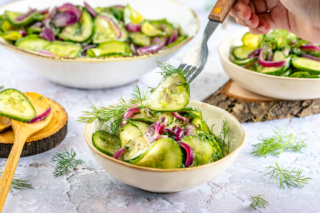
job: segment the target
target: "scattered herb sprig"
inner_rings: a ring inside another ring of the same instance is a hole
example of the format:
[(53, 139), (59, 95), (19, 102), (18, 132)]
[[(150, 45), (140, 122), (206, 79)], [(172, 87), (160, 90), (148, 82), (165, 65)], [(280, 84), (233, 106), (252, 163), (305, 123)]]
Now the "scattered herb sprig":
[[(30, 183), (26, 180), (19, 179), (13, 178), (10, 188), (10, 192), (13, 193), (13, 189), (19, 190), (24, 189), (34, 189)], [(0, 172), (0, 177), (2, 174), (2, 172)], [(17, 176), (16, 174), (15, 176)]]
[(299, 135), (289, 134), (287, 129), (281, 130), (283, 129), (276, 129), (271, 137), (260, 137), (259, 139), (261, 142), (255, 145), (252, 145), (255, 147), (253, 152), (252, 153), (253, 155), (261, 157), (265, 157), (268, 155), (279, 156), (282, 152), (286, 151), (301, 152), (301, 151), (306, 145), (304, 140), (301, 136), (305, 133), (297, 134)]
[(59, 177), (64, 175), (68, 170), (70, 167), (70, 169), (75, 168), (79, 165), (84, 163), (85, 162), (79, 159), (75, 159), (76, 155), (76, 153), (72, 148), (70, 152), (65, 149), (65, 151), (63, 152), (59, 152), (54, 155), (51, 160), (51, 162), (57, 163), (57, 165), (54, 173), (53, 173), (55, 177)]
[(229, 131), (229, 123), (225, 120), (223, 120), (222, 125), (221, 132), (220, 130), (220, 135), (219, 135), (221, 139), (221, 148), (223, 156), (225, 155), (224, 151), (225, 152), (228, 154), (230, 150), (230, 142), (229, 144), (226, 140), (226, 137)]
[(268, 202), (263, 198), (261, 197), (264, 195), (259, 195), (254, 197), (252, 196), (251, 195), (252, 201), (251, 205), (250, 203), (251, 211), (256, 210), (258, 209), (256, 208), (266, 208), (266, 205), (268, 205)]
[(281, 187), (279, 188), (285, 189), (285, 186), (291, 189), (293, 188), (291, 187), (303, 188), (308, 182), (311, 178), (307, 178), (303, 176), (302, 175), (303, 170), (301, 169), (297, 169), (296, 171), (296, 168), (292, 169), (291, 171), (286, 168), (280, 168), (277, 162), (276, 161), (276, 166), (272, 166), (266, 167), (266, 169), (267, 173), (264, 175), (271, 175), (270, 180), (275, 181)]
[(185, 73), (180, 69), (175, 67), (168, 63), (163, 63), (157, 60), (156, 62), (158, 67), (161, 69), (161, 73), (160, 71), (159, 73), (164, 76), (170, 75), (174, 73), (177, 73), (182, 75), (183, 76), (187, 74)]

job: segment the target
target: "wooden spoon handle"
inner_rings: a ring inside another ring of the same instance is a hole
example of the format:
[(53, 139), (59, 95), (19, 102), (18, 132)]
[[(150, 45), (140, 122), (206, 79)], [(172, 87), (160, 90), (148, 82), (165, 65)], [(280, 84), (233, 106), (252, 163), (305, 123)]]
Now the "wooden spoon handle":
[(28, 136), (27, 136), (23, 134), (17, 134), (11, 151), (8, 159), (5, 166), (0, 179), (0, 211), (1, 213), (9, 190), (13, 179), (18, 162), (26, 140), (28, 139)]
[(216, 4), (212, 10), (209, 16), (209, 19), (212, 21), (217, 21), (221, 23), (223, 23), (223, 22), (227, 16), (229, 12), (234, 5), (237, 1), (238, 0), (218, 0)]

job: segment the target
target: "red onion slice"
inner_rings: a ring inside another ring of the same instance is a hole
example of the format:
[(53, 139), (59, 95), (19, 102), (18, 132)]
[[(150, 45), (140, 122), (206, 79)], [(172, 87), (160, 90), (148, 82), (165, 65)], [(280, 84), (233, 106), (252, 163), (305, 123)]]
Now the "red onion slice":
[(107, 16), (102, 15), (99, 17), (101, 17), (107, 20), (112, 27), (116, 32), (117, 34), (117, 38), (121, 38), (122, 36), (122, 32), (120, 28), (115, 21), (111, 18)]
[(91, 16), (95, 18), (97, 15), (96, 11), (86, 2), (84, 2), (85, 7), (87, 10), (91, 15)]
[(154, 142), (161, 138), (165, 138), (169, 136), (165, 135), (159, 135), (162, 134), (164, 132), (165, 124), (161, 124), (160, 122), (153, 123), (155, 124), (150, 125), (145, 134), (145, 136), (150, 143)]
[(20, 33), (22, 37), (25, 37), (27, 34), (25, 30), (19, 30), (19, 34)]
[(183, 148), (186, 152), (187, 153), (186, 160), (184, 166), (187, 167), (191, 166), (193, 164), (194, 160), (194, 152), (192, 148), (188, 145), (184, 143), (180, 142), (177, 143), (181, 146), (179, 147)]
[(137, 44), (136, 46), (133, 42), (132, 44), (131, 42), (130, 49), (134, 55), (137, 55)]
[(302, 45), (304, 46), (300, 46), (300, 48), (305, 50), (316, 51), (320, 53), (320, 47), (313, 45)]
[(303, 53), (300, 55), (305, 58), (306, 58), (320, 62), (320, 58), (307, 54)]
[(57, 27), (66, 27), (66, 26), (74, 24), (78, 22), (78, 18), (76, 13), (73, 11), (64, 11), (66, 12), (59, 13), (53, 18), (53, 22), (56, 28)]
[(39, 37), (47, 40), (51, 42), (55, 40), (55, 35), (52, 29), (44, 28), (43, 27), (42, 32), (39, 36)]
[(150, 108), (146, 108), (145, 112), (146, 110), (146, 115), (149, 116), (150, 116), (149, 109)]
[(178, 32), (176, 28), (175, 29), (173, 35), (171, 36), (168, 42), (168, 45), (174, 42), (175, 42), (178, 37)]
[(32, 28), (38, 28), (42, 27), (42, 23), (40, 22), (39, 22), (35, 23), (35, 24), (30, 27)]
[(174, 128), (173, 126), (172, 133), (176, 135), (175, 140), (176, 141), (180, 141), (185, 134), (183, 130), (178, 126), (175, 126)]
[(286, 62), (286, 60), (273, 62), (264, 60), (263, 57), (265, 49), (265, 47), (263, 47), (260, 52), (258, 59), (261, 66), (266, 67), (280, 67), (285, 66)]
[(122, 120), (122, 126), (126, 125), (128, 122), (126, 120), (130, 118), (135, 113), (137, 113), (141, 110), (138, 108), (129, 108), (124, 114)]
[(22, 21), (26, 18), (29, 17), (29, 16), (37, 11), (36, 9), (31, 9), (30, 7), (30, 10), (26, 13), (23, 14), (19, 16), (14, 20), (18, 21)]
[(86, 56), (87, 49), (88, 50), (94, 48), (98, 47), (96, 46), (98, 45), (87, 45), (89, 46), (85, 46), (83, 49), (82, 56)]
[(141, 25), (133, 24), (130, 23), (126, 25), (126, 30), (130, 32), (141, 32), (141, 27), (142, 29)]
[(49, 107), (46, 111), (33, 119), (28, 122), (29, 123), (35, 123), (40, 121), (44, 119), (49, 115), (51, 111), (51, 107)]
[(182, 116), (176, 112), (174, 112), (172, 113), (175, 118), (181, 120), (183, 120), (183, 124), (187, 123), (185, 122), (189, 123), (189, 120), (186, 118)]
[(259, 56), (261, 49), (257, 49), (255, 50), (248, 55), (248, 58), (251, 59), (252, 59)]
[(39, 53), (44, 54), (50, 56), (56, 56), (56, 55), (48, 51), (44, 50), (40, 50)]
[(49, 12), (49, 8), (47, 8), (42, 10), (38, 10), (36, 11), (42, 15), (44, 15), (48, 13)]
[(58, 11), (63, 12), (70, 11), (74, 12), (77, 16), (77, 20), (79, 20), (82, 14), (82, 13), (75, 5), (68, 3), (65, 4), (57, 8)]
[(185, 131), (185, 135), (188, 136), (193, 136), (197, 135), (196, 126), (193, 124), (188, 124), (186, 127)]
[(152, 46), (140, 47), (137, 51), (138, 55), (142, 55), (145, 54), (159, 52), (157, 51), (161, 50), (164, 46), (165, 48), (166, 42), (167, 41), (163, 40), (157, 44), (151, 45)]
[(171, 129), (166, 128), (164, 131), (171, 133), (173, 133)]
[(114, 153), (113, 158), (118, 159), (121, 157), (126, 150), (126, 149), (127, 148), (123, 147), (121, 148)]
[(54, 8), (50, 11), (46, 17), (43, 22), (44, 22), (45, 27), (49, 29), (50, 27), (51, 29), (50, 23), (52, 18), (55, 14), (57, 10), (56, 6), (55, 8)]

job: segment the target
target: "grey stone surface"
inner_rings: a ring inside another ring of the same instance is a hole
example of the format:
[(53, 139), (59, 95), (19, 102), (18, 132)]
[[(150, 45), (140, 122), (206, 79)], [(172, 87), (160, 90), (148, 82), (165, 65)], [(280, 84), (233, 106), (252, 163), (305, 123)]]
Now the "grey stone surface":
[[(129, 97), (132, 87), (136, 84), (143, 88), (156, 85), (160, 78), (156, 69), (142, 77), (139, 81), (118, 88), (99, 90), (81, 90), (64, 87), (51, 82), (33, 72), (24, 65), (7, 50), (0, 46), (0, 84), (8, 88), (16, 88), (24, 92), (31, 91), (40, 93), (58, 102), (65, 108), (69, 115), (69, 132), (63, 143), (51, 151), (38, 155), (20, 159), (16, 172), (23, 179), (29, 180), (35, 189), (16, 191), (8, 194), (3, 213), (21, 213), (42, 212), (47, 213), (66, 212), (71, 213), (78, 212), (82, 213), (93, 212), (161, 212), (250, 212), (251, 196), (264, 195), (269, 204), (266, 209), (260, 212), (298, 212), (309, 213), (320, 212), (320, 134), (319, 130), (320, 122), (320, 115), (316, 115), (299, 119), (295, 118), (259, 123), (243, 124), (246, 134), (245, 144), (235, 163), (223, 174), (217, 178), (196, 188), (179, 193), (169, 194), (157, 194), (146, 192), (119, 182), (106, 173), (96, 162), (85, 142), (83, 135), (84, 124), (79, 124), (76, 120), (81, 115), (81, 111), (88, 109), (89, 103), (105, 106), (116, 103), (119, 96)], [(228, 24), (224, 30), (221, 26), (209, 41), (210, 54), (207, 66), (199, 77), (191, 86), (191, 99), (196, 100), (201, 100), (213, 93), (229, 79), (221, 67), (218, 52), (218, 46), (222, 38), (242, 28), (233, 24)], [(251, 154), (254, 144), (258, 143), (257, 138), (261, 135), (267, 136), (272, 134), (272, 129), (287, 127), (293, 132), (306, 132), (307, 148), (301, 153), (284, 153), (279, 157), (255, 158)], [(305, 176), (312, 178), (304, 189), (281, 189), (265, 175), (265, 166), (274, 165), (275, 161), (284, 166), (302, 168)], [(68, 150), (74, 149), (85, 163), (62, 177), (57, 178), (53, 177), (54, 164), (50, 162), (51, 157), (58, 151), (63, 151), (64, 147)], [(183, 2), (192, 7), (201, 19), (201, 33), (206, 25), (208, 11), (204, 10), (206, 1), (202, 0), (184, 0)], [(200, 38), (200, 35), (169, 61), (174, 65), (178, 65), (187, 50)], [(0, 172), (3, 168), (7, 159), (0, 159)]]

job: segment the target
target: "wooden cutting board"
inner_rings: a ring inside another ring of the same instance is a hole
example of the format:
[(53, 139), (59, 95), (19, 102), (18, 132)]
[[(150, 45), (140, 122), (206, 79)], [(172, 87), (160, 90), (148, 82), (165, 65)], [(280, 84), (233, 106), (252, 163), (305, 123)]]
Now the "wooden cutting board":
[(257, 122), (278, 119), (294, 117), (303, 117), (311, 115), (320, 113), (320, 99), (309, 100), (299, 101), (293, 101), (279, 100), (263, 96), (260, 95), (247, 90), (242, 87), (235, 82), (230, 80), (216, 92), (208, 97), (203, 102), (225, 109), (238, 119), (241, 122)]
[[(62, 142), (65, 137), (67, 133), (67, 126), (68, 116), (64, 108), (56, 102), (52, 100), (48, 99), (52, 110), (53, 116), (52, 120), (48, 126), (47, 126), (41, 131), (29, 139), (26, 143), (23, 149), (21, 157), (23, 157), (42, 153), (51, 149), (55, 147)], [(8, 157), (14, 142), (14, 134), (10, 126), (8, 130), (0, 131), (0, 158), (6, 158)], [(0, 117), (0, 122), (2, 122), (2, 126), (0, 123), (0, 127), (5, 127), (6, 120), (2, 117), (2, 121)]]

